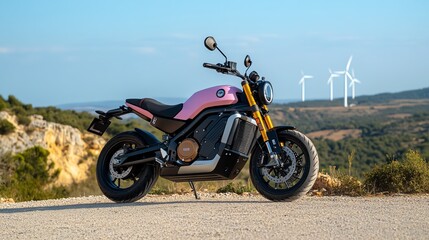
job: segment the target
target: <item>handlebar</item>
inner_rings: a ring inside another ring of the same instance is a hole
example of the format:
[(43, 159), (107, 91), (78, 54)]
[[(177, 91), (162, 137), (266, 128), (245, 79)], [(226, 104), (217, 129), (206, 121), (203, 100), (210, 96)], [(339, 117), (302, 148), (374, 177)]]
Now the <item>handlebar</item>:
[(217, 72), (226, 73), (230, 72), (231, 70), (230, 68), (226, 67), (219, 63), (219, 64), (204, 63), (203, 66), (203, 67), (213, 69), (217, 71)]
[[(235, 65), (237, 63), (229, 62), (228, 61), (228, 65), (219, 63), (218, 64), (204, 63), (203, 62), (203, 67), (213, 69), (220, 73), (233, 75), (238, 77), (244, 80), (246, 77), (242, 75), (236, 70)], [(228, 66), (229, 65), (231, 66)]]

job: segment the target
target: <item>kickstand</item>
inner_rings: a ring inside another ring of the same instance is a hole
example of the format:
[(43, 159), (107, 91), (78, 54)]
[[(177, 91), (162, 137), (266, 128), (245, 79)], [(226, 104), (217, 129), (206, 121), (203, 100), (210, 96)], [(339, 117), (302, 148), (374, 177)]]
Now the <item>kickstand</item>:
[(194, 193), (195, 198), (198, 200), (200, 199), (200, 198), (195, 188), (193, 181), (189, 181), (189, 184), (192, 189)]

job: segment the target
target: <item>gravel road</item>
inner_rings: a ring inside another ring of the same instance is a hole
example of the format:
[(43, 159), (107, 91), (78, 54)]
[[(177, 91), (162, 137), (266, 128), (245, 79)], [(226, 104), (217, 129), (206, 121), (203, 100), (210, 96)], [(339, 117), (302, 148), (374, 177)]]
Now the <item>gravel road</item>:
[(257, 195), (240, 196), (233, 194), (216, 194), (202, 193), (202, 200), (195, 200), (192, 195), (148, 196), (138, 202), (129, 204), (116, 204), (101, 196), (15, 203), (0, 203), (0, 239), (203, 239), (312, 239), (429, 239), (429, 195), (417, 196), (371, 197), (360, 198), (340, 197), (307, 197), (291, 203), (275, 203), (268, 201)]

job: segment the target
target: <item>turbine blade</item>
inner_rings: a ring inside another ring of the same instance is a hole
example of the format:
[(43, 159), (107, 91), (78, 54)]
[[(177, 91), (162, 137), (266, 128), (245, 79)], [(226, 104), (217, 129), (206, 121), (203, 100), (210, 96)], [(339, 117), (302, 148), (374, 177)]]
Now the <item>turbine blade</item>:
[(355, 78), (354, 69), (352, 69), (352, 74), (353, 78)]
[(350, 56), (350, 57), (347, 64), (346, 69), (347, 73), (349, 69), (351, 64), (352, 58), (352, 56)]
[(335, 71), (334, 73), (342, 75), (343, 74), (345, 74), (345, 71)]
[(348, 71), (347, 73), (346, 71), (346, 75), (349, 79), (353, 80), (353, 78)]
[(361, 82), (361, 81), (357, 79), (353, 79), (354, 81), (355, 82), (360, 84)]

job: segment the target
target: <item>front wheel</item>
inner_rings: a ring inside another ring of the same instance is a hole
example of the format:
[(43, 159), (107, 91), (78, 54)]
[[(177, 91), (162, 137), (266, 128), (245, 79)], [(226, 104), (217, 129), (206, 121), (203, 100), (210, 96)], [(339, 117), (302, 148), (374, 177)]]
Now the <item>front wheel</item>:
[(297, 199), (306, 194), (312, 187), (317, 177), (319, 166), (319, 161), (316, 149), (310, 139), (298, 131), (289, 130), (278, 133), (278, 138), (282, 147), (282, 156), (279, 160), (281, 164), (280, 166), (269, 166), (270, 158), (265, 144), (256, 144), (252, 153), (250, 164), (250, 176), (253, 184), (259, 193), (269, 200), (276, 201), (292, 201)]
[(147, 163), (138, 165), (123, 167), (115, 167), (118, 157), (133, 149), (145, 146), (144, 142), (136, 132), (123, 132), (109, 140), (101, 152), (97, 162), (96, 171), (97, 181), (100, 188), (106, 197), (116, 202), (131, 202), (136, 201), (148, 193), (157, 180), (159, 173), (155, 163)]

